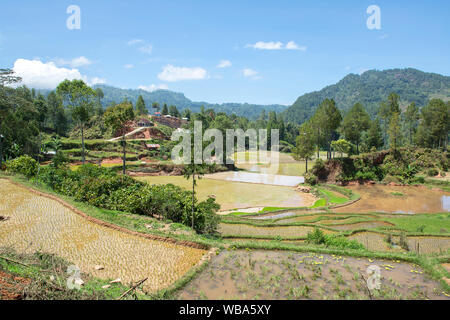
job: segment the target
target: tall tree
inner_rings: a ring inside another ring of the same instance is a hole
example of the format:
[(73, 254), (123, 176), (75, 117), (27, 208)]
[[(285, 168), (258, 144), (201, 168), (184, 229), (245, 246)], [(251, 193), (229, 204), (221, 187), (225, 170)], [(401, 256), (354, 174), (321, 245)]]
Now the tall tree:
[(351, 148), (351, 144), (347, 141), (344, 139), (340, 139), (336, 141), (331, 142), (333, 143), (332, 144), (333, 149), (340, 153), (342, 158), (344, 153), (348, 155), (349, 152)]
[(168, 115), (168, 113), (169, 113), (167, 104), (164, 104), (162, 110), (162, 115)]
[(53, 91), (48, 94), (47, 99), (47, 103), (49, 114), (49, 124), (52, 129), (59, 135), (65, 135), (67, 128), (67, 119), (61, 98)]
[(414, 102), (412, 102), (408, 107), (404, 115), (405, 115), (405, 121), (408, 128), (409, 140), (410, 145), (413, 145), (413, 137), (415, 133), (418, 123), (418, 121), (420, 118), (419, 110), (417, 106), (416, 106)]
[(450, 128), (450, 102), (446, 103), (440, 99), (431, 99), (427, 106), (426, 106), (421, 109), (421, 121), (417, 131), (416, 138), (419, 145), (432, 148), (441, 148), (446, 149), (448, 142), (448, 135)]
[(340, 125), (342, 118), (340, 112), (336, 106), (334, 99), (326, 99), (320, 104), (316, 113), (317, 117), (316, 118), (317, 124), (323, 132), (328, 148), (327, 157), (331, 159), (331, 141), (333, 140), (333, 136)]
[(104, 93), (102, 89), (100, 88), (96, 88), (95, 91), (96, 101), (95, 110), (97, 115), (102, 115), (104, 110), (103, 111), (103, 107), (101, 101), (104, 97)]
[(314, 135), (314, 130), (309, 122), (306, 122), (300, 127), (299, 134), (296, 139), (296, 146), (294, 154), (300, 159), (304, 159), (306, 167), (305, 170), (307, 174), (308, 171), (308, 160), (314, 153), (315, 142)]
[(176, 106), (175, 105), (171, 105), (169, 108), (169, 111), (168, 111), (171, 116), (176, 117), (180, 117), (180, 114)]
[(129, 121), (134, 119), (135, 115), (134, 116), (133, 108), (132, 104), (128, 103), (121, 103), (121, 104), (108, 108), (104, 114), (105, 124), (112, 128), (113, 131), (115, 132), (122, 131), (123, 160), (123, 175), (126, 171), (126, 132), (124, 129), (125, 124)]
[(158, 112), (160, 109), (159, 103), (157, 102), (153, 102), (152, 107), (154, 110), (154, 112)]
[(0, 94), (1, 92), (0, 101), (0, 168), (2, 167), (3, 155), (3, 139), (6, 137), (2, 133), (2, 124), (3, 120), (9, 112), (8, 108), (7, 95), (5, 91), (5, 85), (16, 83), (20, 82), (22, 79), (14, 74), (14, 72), (10, 69), (0, 69)]
[(82, 142), (82, 163), (85, 163), (84, 125), (89, 121), (93, 107), (94, 99), (96, 95), (95, 91), (81, 80), (75, 80), (66, 80), (60, 83), (57, 88), (56, 91), (63, 101), (72, 111), (72, 118), (81, 126)]
[(359, 153), (359, 145), (361, 140), (361, 136), (363, 132), (369, 128), (370, 122), (370, 118), (361, 103), (356, 103), (349, 111), (345, 116), (342, 122), (341, 130), (345, 137), (350, 141), (356, 145), (357, 153)]
[(377, 150), (383, 146), (384, 142), (380, 124), (380, 121), (377, 119), (373, 120), (375, 121), (371, 121), (370, 126), (367, 132), (366, 141), (367, 152), (374, 148)]
[(400, 115), (398, 112), (394, 112), (391, 117), (389, 124), (388, 134), (389, 134), (390, 145), (393, 150), (397, 150), (398, 146), (400, 145), (402, 136), (401, 137), (401, 132)]
[(139, 95), (139, 96), (136, 103), (136, 113), (139, 115), (146, 115), (148, 112), (146, 107), (145, 102), (142, 96), (143, 95)]

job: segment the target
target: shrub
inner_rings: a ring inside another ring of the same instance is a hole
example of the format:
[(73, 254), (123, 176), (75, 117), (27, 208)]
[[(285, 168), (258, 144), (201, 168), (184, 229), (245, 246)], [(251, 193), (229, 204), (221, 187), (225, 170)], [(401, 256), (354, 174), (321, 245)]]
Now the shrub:
[(426, 173), (428, 174), (426, 175), (433, 177), (439, 174), (439, 171), (435, 168), (431, 168), (429, 169), (428, 169)]
[(313, 232), (308, 232), (306, 241), (307, 243), (320, 244), (324, 244), (326, 239), (325, 235), (321, 229), (317, 228), (315, 228)]
[(325, 164), (323, 160), (319, 158), (319, 159), (316, 160), (311, 172), (321, 180), (325, 180), (327, 178), (328, 174)]
[(310, 172), (309, 172), (304, 175), (305, 181), (307, 184), (312, 185), (316, 185), (318, 183), (318, 179), (317, 176)]
[[(159, 217), (188, 226), (192, 226), (192, 193), (180, 187), (171, 184), (163, 185), (150, 185), (135, 180), (128, 176), (120, 175), (109, 169), (102, 168), (91, 164), (86, 164), (73, 171), (67, 169), (50, 166), (43, 168), (38, 177), (39, 181), (49, 186), (57, 192), (74, 197), (75, 200), (85, 202), (98, 207), (137, 214)], [(194, 229), (200, 233), (215, 233), (220, 219), (215, 213), (220, 207), (211, 197), (207, 201), (199, 202), (194, 197)]]
[(28, 178), (28, 179), (33, 177), (37, 174), (39, 166), (36, 160), (27, 155), (23, 156), (21, 156), (8, 162), (7, 165), (7, 169), (12, 172), (21, 174)]
[(343, 236), (337, 235), (325, 235), (321, 229), (315, 228), (313, 232), (308, 232), (306, 242), (319, 245), (323, 244), (327, 246), (335, 247), (345, 249), (343, 248), (354, 249), (364, 249), (364, 246), (356, 240), (349, 240)]

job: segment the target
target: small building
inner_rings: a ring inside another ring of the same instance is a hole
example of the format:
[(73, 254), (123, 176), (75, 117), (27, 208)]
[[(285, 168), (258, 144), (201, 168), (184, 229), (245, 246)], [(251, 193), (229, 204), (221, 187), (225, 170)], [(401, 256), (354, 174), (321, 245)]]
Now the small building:
[(161, 113), (160, 112), (156, 112), (152, 115), (155, 116), (161, 117)]
[(151, 121), (149, 119), (145, 118), (141, 118), (136, 121), (138, 127), (149, 127), (153, 125)]
[(146, 144), (146, 148), (150, 150), (158, 150), (160, 149), (160, 145), (158, 144)]

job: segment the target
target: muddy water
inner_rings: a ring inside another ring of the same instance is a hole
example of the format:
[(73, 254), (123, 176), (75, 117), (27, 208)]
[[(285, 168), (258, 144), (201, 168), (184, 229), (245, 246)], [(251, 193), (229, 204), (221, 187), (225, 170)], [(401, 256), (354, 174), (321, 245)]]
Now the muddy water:
[[(206, 252), (202, 250), (151, 240), (128, 234), (92, 223), (55, 201), (35, 194), (6, 180), (0, 179), (0, 214), (10, 218), (0, 223), (0, 247), (13, 247), (19, 252), (31, 253), (37, 250), (55, 254), (77, 265), (82, 271), (104, 279), (112, 279), (121, 278), (124, 285), (149, 277), (144, 286), (144, 291), (151, 292), (166, 287), (178, 279), (200, 260)], [(95, 270), (96, 265), (103, 265), (105, 270)]]
[(365, 283), (361, 276), (367, 277), (366, 271), (368, 266), (375, 265), (381, 269), (381, 289), (373, 292), (375, 299), (450, 299), (444, 294), (440, 285), (437, 281), (430, 280), (418, 266), (406, 263), (392, 261), (374, 260), (314, 254), (276, 251), (240, 251), (222, 251), (219, 255), (214, 257), (206, 269), (180, 292), (178, 299), (310, 299), (369, 299)]
[[(438, 190), (432, 190), (424, 187), (404, 186), (391, 186), (376, 185), (372, 186), (352, 186), (346, 187), (361, 195), (361, 200), (351, 205), (332, 210), (338, 213), (355, 213), (374, 212), (397, 213), (411, 214), (418, 213), (433, 213), (450, 211), (450, 193)], [(399, 193), (404, 195), (395, 195)]]
[[(310, 206), (314, 203), (315, 199), (313, 195), (298, 192), (292, 187), (268, 185), (217, 180), (203, 178), (197, 182), (196, 192), (199, 199), (204, 200), (210, 195), (214, 195), (217, 201), (221, 206), (221, 210), (227, 210), (254, 207), (265, 207), (269, 206), (280, 207), (299, 207)], [(181, 176), (147, 176), (145, 177), (138, 177), (137, 179), (153, 184), (166, 184), (170, 183), (191, 190), (192, 186), (191, 180), (187, 180)]]

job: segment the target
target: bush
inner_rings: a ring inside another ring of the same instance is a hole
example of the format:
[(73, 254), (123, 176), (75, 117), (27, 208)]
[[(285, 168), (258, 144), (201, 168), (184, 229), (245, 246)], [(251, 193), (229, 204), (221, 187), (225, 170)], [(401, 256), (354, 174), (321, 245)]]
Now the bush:
[[(73, 197), (75, 200), (85, 202), (97, 207), (113, 210), (162, 218), (188, 226), (192, 226), (192, 192), (171, 184), (163, 185), (150, 185), (135, 180), (128, 176), (119, 175), (112, 170), (103, 168), (92, 164), (87, 164), (79, 167), (76, 171), (48, 166), (42, 169), (38, 177), (39, 181), (47, 185), (57, 192)], [(211, 197), (207, 201), (199, 202), (194, 197), (194, 229), (200, 233), (215, 233), (220, 219), (215, 213), (220, 207)]]
[(427, 173), (428, 176), (433, 177), (439, 174), (439, 171), (435, 168), (431, 168), (429, 169), (428, 169), (426, 173)]
[(25, 155), (10, 161), (7, 164), (7, 170), (12, 171), (10, 172), (18, 173), (23, 175), (29, 179), (33, 177), (37, 174), (39, 166), (36, 160), (27, 155)]
[(309, 172), (304, 175), (305, 181), (307, 184), (312, 185), (316, 185), (318, 183), (318, 179), (317, 176), (316, 176), (312, 173)]
[(306, 241), (307, 243), (320, 244), (325, 244), (326, 239), (325, 235), (321, 229), (317, 228), (315, 228), (313, 232), (308, 232)]
[(363, 245), (355, 240), (349, 240), (343, 236), (335, 235), (325, 235), (319, 228), (315, 228), (313, 232), (308, 232), (306, 242), (318, 245), (324, 244), (324, 245), (332, 247), (354, 249), (364, 249)]

